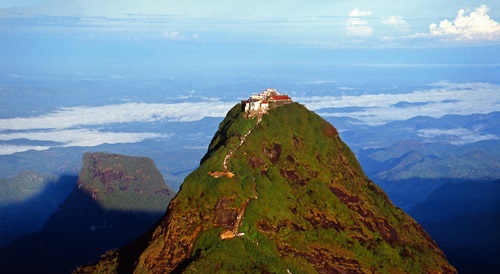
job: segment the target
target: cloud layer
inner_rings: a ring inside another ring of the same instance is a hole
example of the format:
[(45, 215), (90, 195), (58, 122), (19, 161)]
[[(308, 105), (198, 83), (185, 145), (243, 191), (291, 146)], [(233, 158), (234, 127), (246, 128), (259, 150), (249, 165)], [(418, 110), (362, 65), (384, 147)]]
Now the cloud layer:
[(62, 147), (79, 146), (97, 146), (103, 144), (132, 143), (139, 142), (146, 139), (159, 138), (167, 138), (171, 136), (170, 134), (163, 134), (143, 132), (139, 133), (127, 132), (105, 132), (97, 130), (85, 129), (69, 129), (67, 130), (33, 131), (28, 133), (24, 132), (6, 133), (0, 133), (0, 140), (9, 141), (29, 137), (30, 140), (39, 141), (48, 141), (62, 143)]
[[(500, 86), (494, 84), (482, 83), (467, 83), (459, 84), (447, 82), (439, 82), (431, 86), (430, 89), (415, 91), (404, 94), (369, 94), (357, 96), (341, 96), (337, 97), (329, 96), (297, 98), (297, 100), (305, 104), (310, 110), (320, 110), (324, 108), (336, 108), (357, 107), (363, 110), (346, 113), (339, 112), (335, 113), (330, 112), (324, 113), (319, 112), (320, 115), (327, 116), (348, 117), (357, 119), (369, 125), (374, 125), (383, 124), (391, 121), (408, 119), (420, 115), (424, 116), (439, 117), (449, 114), (453, 114), (466, 115), (476, 113), (487, 113), (500, 110)], [(406, 107), (402, 108), (397, 105), (401, 102), (405, 102)]]
[[(55, 146), (63, 147), (76, 146), (97, 146), (102, 144), (129, 143), (140, 142), (147, 139), (170, 138), (172, 134), (157, 131), (152, 126), (152, 132), (123, 132), (123, 124), (136, 123), (144, 125), (157, 122), (179, 122), (196, 121), (206, 117), (224, 117), (229, 109), (234, 106), (234, 102), (226, 102), (218, 100), (209, 100), (198, 102), (166, 103), (131, 103), (97, 106), (81, 106), (61, 109), (40, 116), (0, 119), (0, 141), (4, 141), (0, 148), (0, 155), (24, 151), (31, 149), (42, 150)], [(426, 89), (406, 93), (390, 94), (385, 93), (356, 95), (294, 97), (293, 100), (303, 104), (308, 108), (323, 116), (347, 117), (356, 119), (367, 125), (378, 125), (397, 120), (404, 120), (417, 116), (429, 116), (437, 118), (449, 114), (469, 115), (475, 113), (487, 113), (500, 110), (500, 85), (485, 83), (452, 83), (443, 81), (431, 85)], [(456, 130), (429, 129), (417, 133), (426, 138), (431, 138), (437, 134), (458, 136), (457, 142), (466, 142), (489, 139), (494, 137)], [(120, 130), (112, 130), (117, 125), (122, 125)], [(20, 140), (30, 140), (36, 143), (20, 142)], [(51, 145), (39, 142), (53, 143)], [(337, 109), (341, 111), (331, 111)]]
[(383, 24), (395, 27), (401, 31), (406, 32), (410, 30), (410, 25), (400, 16), (391, 16), (387, 17), (382, 17), (382, 22)]
[[(6, 142), (16, 140), (46, 141), (59, 143), (58, 147), (83, 146), (91, 147), (106, 144), (129, 143), (140, 142), (147, 139), (170, 138), (171, 134), (152, 132), (115, 132), (107, 130), (98, 129), (94, 127), (108, 126), (112, 128), (113, 124), (134, 123), (149, 123), (159, 121), (182, 122), (199, 120), (205, 117), (223, 117), (234, 104), (217, 101), (202, 101), (204, 102), (167, 104), (129, 103), (123, 104), (88, 107), (83, 106), (61, 109), (44, 115), (32, 117), (19, 117), (8, 119), (0, 119), (0, 140)], [(51, 146), (37, 145), (11, 145), (7, 143), (0, 146), (0, 155), (10, 154), (30, 150), (45, 150)]]
[(443, 137), (448, 138), (448, 142), (456, 145), (460, 145), (470, 143), (487, 140), (491, 140), (498, 139), (497, 135), (490, 134), (483, 134), (479, 132), (472, 131), (464, 128), (458, 128), (454, 129), (421, 129), (416, 132), (421, 137), (428, 139), (432, 139), (436, 137)]
[(348, 13), (349, 18), (350, 17), (362, 17), (371, 16), (372, 12), (370, 11), (366, 11), (358, 9), (360, 8), (356, 8), (352, 10)]
[(152, 122), (162, 120), (183, 122), (200, 120), (204, 117), (223, 117), (232, 104), (218, 101), (210, 101), (208, 102), (165, 104), (131, 103), (90, 107), (79, 107), (65, 108), (42, 116), (30, 117), (22, 117), (7, 119), (0, 119), (0, 131), (5, 130), (55, 129), (59, 130), (81, 126), (92, 126), (116, 123), (145, 122)]
[(162, 33), (162, 37), (165, 39), (170, 40), (185, 41), (192, 40), (197, 40), (199, 39), (199, 35), (197, 34), (193, 34), (190, 36), (186, 36), (177, 31), (165, 31)]

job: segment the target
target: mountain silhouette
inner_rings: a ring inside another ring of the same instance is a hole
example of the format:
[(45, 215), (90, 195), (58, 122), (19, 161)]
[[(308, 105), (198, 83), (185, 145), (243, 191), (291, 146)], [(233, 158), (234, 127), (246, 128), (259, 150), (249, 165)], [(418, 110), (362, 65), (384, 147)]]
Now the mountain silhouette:
[(444, 184), (429, 195), (426, 200), (418, 204), (408, 211), (435, 239), (446, 253), (449, 259), (460, 273), (495, 273), (500, 267), (500, 262), (498, 258), (500, 254), (500, 236), (498, 232), (500, 228), (500, 180), (490, 182), (472, 181)]
[(270, 110), (268, 114), (248, 116), (242, 102), (231, 109), (220, 125), (199, 167), (186, 178), (175, 198), (171, 202), (164, 217), (158, 226), (124, 248), (108, 254), (95, 264), (76, 269), (76, 273), (214, 273), (218, 272), (301, 273), (456, 273), (454, 267), (449, 264), (443, 252), (418, 223), (399, 208), (394, 206), (383, 191), (367, 178), (351, 150), (340, 138), (336, 129), (319, 116), (296, 102)]
[(65, 175), (55, 175), (45, 174), (29, 171), (25, 171), (12, 178), (0, 179), (0, 186), (1, 190), (0, 195), (0, 248), (19, 237), (38, 231), (42, 228), (49, 218), (72, 191), (77, 181), (77, 176)]

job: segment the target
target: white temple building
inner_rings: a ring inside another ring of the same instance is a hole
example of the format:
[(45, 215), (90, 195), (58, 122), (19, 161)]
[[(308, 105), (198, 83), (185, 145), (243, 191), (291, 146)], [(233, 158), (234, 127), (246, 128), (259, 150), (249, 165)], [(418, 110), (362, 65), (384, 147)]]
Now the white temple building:
[(289, 104), (293, 101), (291, 99), (287, 94), (283, 95), (279, 93), (273, 88), (269, 88), (259, 94), (252, 94), (248, 100), (242, 102), (244, 105), (245, 112), (250, 114), (257, 113), (266, 113), (270, 109), (284, 105)]

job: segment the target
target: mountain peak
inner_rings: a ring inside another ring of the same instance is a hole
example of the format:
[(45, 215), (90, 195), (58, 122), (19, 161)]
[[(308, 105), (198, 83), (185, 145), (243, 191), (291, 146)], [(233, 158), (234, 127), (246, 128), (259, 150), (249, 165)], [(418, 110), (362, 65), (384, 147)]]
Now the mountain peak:
[[(95, 265), (79, 270), (83, 272), (106, 268), (113, 271), (119, 268), (137, 272), (160, 273), (176, 271), (191, 272), (247, 271), (289, 273), (318, 272), (322, 273), (349, 272), (433, 272), (456, 273), (438, 246), (416, 222), (400, 209), (394, 206), (382, 190), (367, 178), (351, 150), (340, 138), (336, 129), (322, 118), (297, 103), (289, 103), (278, 108), (268, 109), (267, 114), (249, 116), (243, 104), (238, 104), (230, 110), (220, 125), (199, 167), (186, 178), (178, 194), (171, 202), (162, 223), (144, 239), (138, 241)], [(122, 256), (132, 260), (126, 266), (117, 264)], [(233, 176), (214, 176), (214, 172), (230, 172)]]

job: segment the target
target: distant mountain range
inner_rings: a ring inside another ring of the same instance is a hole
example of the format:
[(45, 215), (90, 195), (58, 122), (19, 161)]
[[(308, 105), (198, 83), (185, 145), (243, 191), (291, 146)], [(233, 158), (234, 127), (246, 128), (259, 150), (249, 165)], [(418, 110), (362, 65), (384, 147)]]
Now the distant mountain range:
[(328, 117), (329, 121), (338, 127), (342, 137), (353, 149), (368, 176), (383, 188), (397, 205), (407, 209), (422, 201), (434, 190), (443, 184), (450, 182), (479, 181), (491, 182), (500, 178), (500, 112), (493, 112), (488, 114), (477, 114), (464, 116), (456, 115), (447, 115), (440, 118), (424, 117), (416, 117), (403, 121), (397, 121), (378, 126), (371, 126), (361, 125), (353, 119)]
[[(144, 233), (161, 217), (174, 193), (165, 183), (162, 177), (151, 159), (140, 157), (131, 157), (114, 154), (92, 153), (86, 153), (83, 159), (83, 167), (79, 175), (77, 184), (73, 186), (73, 190), (59, 207), (56, 212), (52, 214), (41, 230), (17, 239), (0, 250), (0, 269), (6, 273), (67, 273), (80, 264), (85, 264), (98, 259), (104, 251), (120, 247)], [(34, 216), (32, 211), (28, 216)]]
[(425, 143), (413, 140), (402, 140), (386, 148), (362, 150), (358, 151), (358, 157), (368, 176), (385, 189), (394, 201), (400, 206), (406, 209), (423, 200), (434, 190), (443, 184), (451, 182), (464, 182), (469, 180), (489, 182), (500, 178), (500, 154), (496, 153), (500, 150), (500, 140), (486, 140), (460, 146), (444, 143)]
[[(440, 118), (436, 118), (425, 116), (417, 116), (406, 120), (389, 122), (382, 125), (367, 125), (348, 117), (325, 116), (327, 120), (338, 127), (342, 137), (355, 149), (386, 148), (402, 140), (413, 140), (425, 143), (446, 143), (460, 145), (472, 143), (485, 140), (498, 140), (500, 135), (500, 112), (492, 112), (488, 114), (454, 115), (446, 115)], [(319, 109), (317, 112), (322, 113)]]

